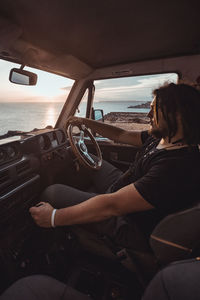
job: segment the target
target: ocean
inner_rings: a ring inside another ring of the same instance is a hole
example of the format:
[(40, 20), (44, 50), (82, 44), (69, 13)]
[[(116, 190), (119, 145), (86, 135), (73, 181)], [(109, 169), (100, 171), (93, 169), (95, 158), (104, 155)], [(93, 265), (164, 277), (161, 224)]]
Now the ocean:
[[(54, 127), (57, 119), (62, 109), (64, 103), (59, 102), (59, 103), (46, 102), (36, 103), (30, 103), (20, 102), (10, 103), (12, 102), (5, 103), (1, 102), (0, 105), (0, 135), (4, 134), (9, 130), (14, 130), (29, 131), (35, 128), (43, 128), (49, 125)], [(138, 105), (146, 102), (144, 101), (102, 101), (94, 103), (94, 109), (103, 109), (104, 115), (110, 112), (142, 112), (147, 113), (150, 109), (128, 108), (129, 106)], [(86, 107), (86, 102), (82, 102), (79, 107), (79, 113), (77, 112), (77, 116), (83, 117), (85, 113)]]

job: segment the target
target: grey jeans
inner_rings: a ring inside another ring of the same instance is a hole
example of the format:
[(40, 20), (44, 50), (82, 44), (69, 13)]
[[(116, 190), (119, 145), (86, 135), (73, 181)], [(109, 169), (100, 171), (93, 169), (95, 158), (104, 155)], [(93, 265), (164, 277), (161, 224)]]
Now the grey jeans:
[(1, 300), (92, 300), (88, 295), (83, 294), (69, 286), (65, 285), (64, 283), (60, 282), (55, 279), (45, 275), (33, 275), (28, 277), (23, 278), (17, 281), (3, 293), (0, 297)]
[[(103, 164), (100, 170), (96, 171), (90, 171), (85, 175), (92, 184), (92, 191), (83, 191), (70, 186), (59, 184), (55, 184), (50, 186), (46, 188), (41, 197), (41, 201), (48, 202), (54, 207), (57, 209), (75, 205), (87, 200), (96, 195), (101, 194), (109, 193), (111, 185), (123, 174), (122, 171), (105, 161), (103, 161)], [(76, 229), (81, 235), (82, 229), (87, 230), (89, 235), (94, 234), (100, 239), (107, 237), (116, 247), (123, 248), (133, 249), (137, 251), (145, 251), (148, 249), (148, 245), (143, 235), (137, 227), (133, 222), (127, 222), (126, 216), (122, 216), (120, 217), (113, 217), (107, 220), (91, 224), (85, 225), (73, 226), (71, 227)]]

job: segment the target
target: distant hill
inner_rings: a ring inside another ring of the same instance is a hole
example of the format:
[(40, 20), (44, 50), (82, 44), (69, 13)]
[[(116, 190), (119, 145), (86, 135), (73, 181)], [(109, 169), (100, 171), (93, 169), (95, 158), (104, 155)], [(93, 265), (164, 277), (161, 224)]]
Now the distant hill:
[(149, 100), (148, 102), (142, 104), (136, 105), (132, 105), (127, 107), (130, 108), (142, 108), (140, 109), (145, 108), (150, 108), (150, 106), (151, 102)]

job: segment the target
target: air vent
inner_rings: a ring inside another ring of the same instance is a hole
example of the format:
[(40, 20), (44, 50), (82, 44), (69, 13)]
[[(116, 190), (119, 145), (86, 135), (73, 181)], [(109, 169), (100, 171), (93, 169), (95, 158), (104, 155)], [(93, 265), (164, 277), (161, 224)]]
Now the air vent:
[(29, 170), (30, 168), (30, 166), (29, 161), (25, 161), (21, 163), (16, 166), (16, 171), (18, 175)]
[(0, 185), (1, 185), (7, 182), (7, 180), (8, 182), (10, 178), (9, 177), (9, 171), (3, 171), (5, 172), (1, 172), (0, 175)]

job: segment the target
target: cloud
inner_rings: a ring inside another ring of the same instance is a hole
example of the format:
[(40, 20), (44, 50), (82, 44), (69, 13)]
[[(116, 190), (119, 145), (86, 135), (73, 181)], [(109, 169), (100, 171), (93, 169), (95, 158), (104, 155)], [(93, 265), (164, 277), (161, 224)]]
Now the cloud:
[(140, 101), (144, 100), (145, 101), (152, 99), (152, 90), (164, 83), (166, 81), (170, 81), (177, 82), (177, 74), (163, 74), (161, 75), (141, 76), (128, 78), (114, 79), (109, 80), (105, 81), (105, 80), (95, 82), (96, 88), (96, 95), (95, 100), (101, 100), (108, 101), (115, 100)]

